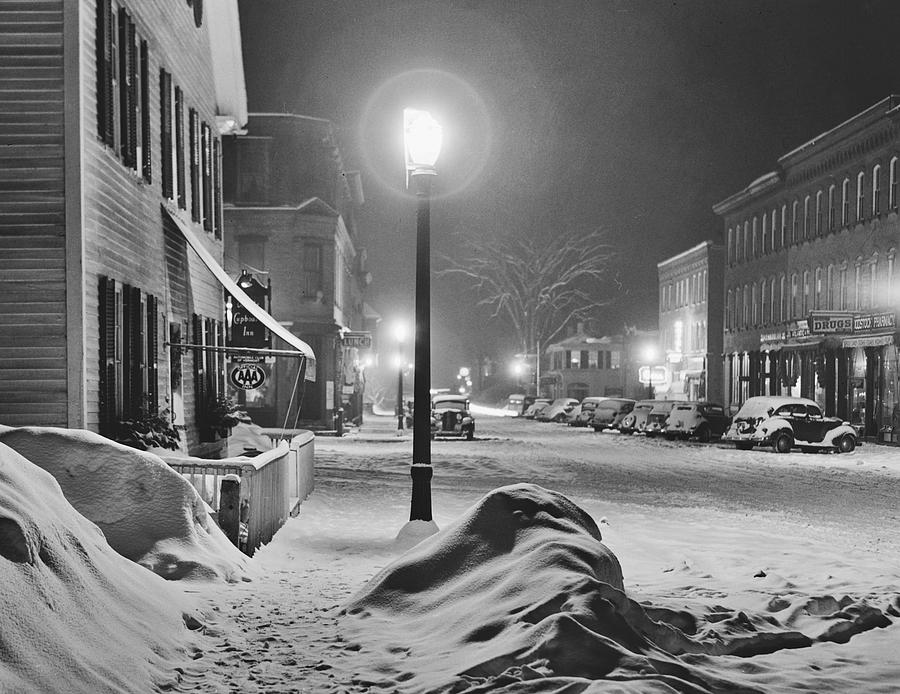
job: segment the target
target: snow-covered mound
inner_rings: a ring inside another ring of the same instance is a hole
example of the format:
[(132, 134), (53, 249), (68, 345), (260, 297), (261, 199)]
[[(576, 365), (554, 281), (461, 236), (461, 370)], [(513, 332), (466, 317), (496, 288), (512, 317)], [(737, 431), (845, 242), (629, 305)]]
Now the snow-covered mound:
[[(452, 525), (408, 551), (374, 577), (344, 608), (346, 630), (371, 654), (371, 671), (359, 674), (361, 680), (407, 692), (757, 692), (738, 667), (717, 668), (715, 655), (756, 655), (811, 645), (816, 640), (845, 641), (854, 633), (890, 623), (881, 611), (847, 599), (830, 605), (772, 605), (770, 614), (757, 617), (719, 607), (705, 618), (683, 611), (642, 605), (626, 596), (620, 563), (601, 540), (601, 534), (590, 516), (561, 494), (532, 485), (520, 484), (493, 490)], [(780, 623), (775, 615), (791, 617)]]
[(149, 692), (152, 684), (169, 680), (163, 660), (178, 655), (180, 635), (186, 635), (185, 623), (197, 624), (182, 613), (187, 601), (179, 588), (124, 558), (110, 548), (99, 528), (77, 512), (63, 495), (55, 478), (0, 442), (0, 648), (0, 691), (21, 693), (87, 692), (102, 693)]
[(84, 516), (100, 527), (110, 546), (122, 555), (148, 568), (167, 579), (240, 580), (246, 576), (247, 559), (225, 536), (221, 529), (211, 520), (207, 507), (189, 482), (154, 454), (127, 447), (88, 431), (46, 427), (28, 427), (16, 428), (0, 426), (0, 441), (55, 477), (68, 501)]

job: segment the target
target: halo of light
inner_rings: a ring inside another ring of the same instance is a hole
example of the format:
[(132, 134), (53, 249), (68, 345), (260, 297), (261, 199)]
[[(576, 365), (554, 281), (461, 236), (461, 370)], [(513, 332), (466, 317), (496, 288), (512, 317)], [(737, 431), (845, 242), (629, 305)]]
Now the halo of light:
[(493, 139), (491, 122), (486, 104), (475, 88), (460, 76), (444, 70), (420, 68), (393, 75), (375, 88), (365, 104), (360, 119), (358, 138), (361, 159), (366, 171), (366, 179), (375, 182), (389, 192), (404, 197), (413, 196), (405, 187), (404, 147), (401, 115), (405, 107), (428, 110), (443, 127), (444, 139), (438, 170), (440, 184), (435, 187), (431, 198), (438, 199), (455, 195), (473, 184), (479, 177), (489, 160)]

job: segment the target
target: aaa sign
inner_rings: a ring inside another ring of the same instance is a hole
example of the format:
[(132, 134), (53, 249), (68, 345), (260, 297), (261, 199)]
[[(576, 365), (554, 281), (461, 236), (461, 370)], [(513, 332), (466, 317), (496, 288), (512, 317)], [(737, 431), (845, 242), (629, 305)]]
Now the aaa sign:
[(252, 390), (260, 387), (265, 383), (266, 377), (265, 371), (259, 365), (250, 363), (238, 365), (233, 368), (230, 373), (230, 382), (234, 387), (245, 390)]

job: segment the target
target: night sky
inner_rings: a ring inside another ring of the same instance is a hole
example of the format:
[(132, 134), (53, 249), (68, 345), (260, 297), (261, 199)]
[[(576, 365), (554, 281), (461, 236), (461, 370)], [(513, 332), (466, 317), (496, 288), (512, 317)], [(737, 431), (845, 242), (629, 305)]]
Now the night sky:
[[(288, 112), (329, 119), (335, 124), (347, 169), (361, 169), (366, 200), (359, 220), (373, 275), (369, 301), (388, 323), (398, 317), (413, 321), (415, 206), (405, 193), (401, 123), (404, 106), (427, 108), (441, 121), (445, 134), (432, 210), (432, 250), (435, 270), (441, 268), (441, 256), (465, 253), (466, 238), (503, 233), (522, 235), (604, 233), (621, 254), (612, 302), (600, 318), (605, 333), (620, 332), (624, 324), (655, 328), (657, 307), (656, 263), (704, 240), (721, 238), (721, 224), (710, 207), (775, 167), (778, 157), (900, 89), (900, 4), (896, 0), (836, 1), (488, 0), (482, 1), (380, 0), (240, 0), (249, 111)], [(439, 276), (432, 282), (434, 385), (444, 378), (438, 364), (446, 353), (448, 374), (480, 355), (515, 351), (502, 324), (487, 322), (458, 283)]]

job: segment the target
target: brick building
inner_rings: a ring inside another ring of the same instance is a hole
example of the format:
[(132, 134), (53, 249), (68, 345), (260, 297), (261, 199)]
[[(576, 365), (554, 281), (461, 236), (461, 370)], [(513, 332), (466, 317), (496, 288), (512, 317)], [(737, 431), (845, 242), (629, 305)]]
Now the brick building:
[(737, 404), (756, 394), (792, 394), (814, 398), (828, 413), (847, 418), (870, 436), (892, 437), (891, 428), (898, 428), (897, 281), (894, 262), (898, 243), (898, 158), (900, 154), (900, 97), (892, 95), (779, 158), (777, 168), (713, 207), (723, 219), (726, 245), (724, 346), (726, 378), (726, 402)]
[(659, 338), (665, 361), (667, 377), (665, 382), (655, 389), (657, 393), (671, 399), (705, 400), (719, 402), (722, 392), (722, 346), (724, 247), (711, 241), (705, 241), (677, 255), (658, 263), (659, 297)]

